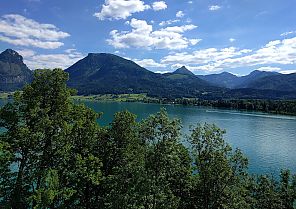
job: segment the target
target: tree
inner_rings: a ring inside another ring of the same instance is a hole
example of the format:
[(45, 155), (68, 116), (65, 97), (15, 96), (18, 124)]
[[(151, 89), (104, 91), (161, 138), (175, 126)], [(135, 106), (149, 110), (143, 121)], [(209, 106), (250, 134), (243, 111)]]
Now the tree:
[(192, 191), (195, 203), (194, 208), (207, 208), (211, 209), (220, 208), (249, 208), (249, 205), (244, 197), (247, 193), (243, 183), (246, 179), (248, 161), (238, 149), (233, 152), (231, 147), (223, 141), (223, 135), (225, 132), (213, 125), (206, 124), (204, 125), (199, 125), (191, 131), (191, 135), (189, 137), (189, 142), (192, 144), (195, 168), (194, 173), (194, 185)]
[[(11, 208), (15, 209), (24, 208), (69, 208), (152, 209), (183, 209), (187, 208), (220, 209), (234, 208), (239, 209), (263, 209), (292, 209), (296, 196), (296, 175), (292, 176), (288, 170), (282, 170), (279, 182), (269, 175), (251, 176), (247, 173), (248, 161), (239, 149), (234, 150), (224, 141), (223, 136), (225, 132), (214, 125), (207, 124), (199, 125), (192, 129), (187, 143), (182, 142), (181, 130), (182, 126), (180, 120), (170, 118), (164, 109), (140, 122), (136, 122), (136, 116), (128, 111), (116, 113), (112, 122), (106, 127), (100, 127), (97, 122), (100, 115), (83, 105), (75, 104), (70, 97), (74, 92), (65, 85), (69, 75), (59, 69), (53, 70), (36, 70), (34, 81), (20, 92), (15, 93), (13, 102), (6, 105), (0, 109), (0, 199), (1, 208)], [(244, 101), (237, 105), (245, 106)]]
[(143, 180), (142, 199), (144, 208), (183, 208), (186, 204), (187, 187), (191, 176), (191, 162), (188, 151), (180, 142), (180, 135), (181, 125), (179, 120), (170, 120), (167, 114), (164, 110), (162, 110), (155, 115), (153, 115), (141, 122), (139, 132), (140, 138), (146, 146), (145, 153), (145, 167), (143, 173)]
[[(77, 181), (86, 184), (98, 184), (100, 179), (100, 171), (101, 163), (99, 159), (92, 154), (92, 146), (95, 142), (97, 133), (99, 129), (96, 122), (97, 114), (85, 107), (76, 105), (72, 102), (70, 97), (73, 91), (66, 86), (68, 75), (60, 69), (52, 70), (38, 70), (34, 72), (35, 79), (31, 84), (24, 87), (23, 91), (15, 93), (13, 103), (5, 106), (0, 112), (0, 122), (2, 127), (7, 128), (1, 136), (1, 149), (8, 147), (9, 151), (4, 152), (5, 165), (14, 166), (8, 173), (6, 168), (5, 182), (0, 183), (9, 191), (9, 195), (5, 194), (3, 198), (0, 199), (6, 207), (17, 208), (34, 208), (49, 207), (53, 208), (68, 205), (70, 197), (75, 197), (75, 201), (70, 204), (77, 202), (81, 205), (88, 205), (91, 199), (86, 194), (91, 187), (77, 185)], [(87, 191), (79, 191), (87, 187)], [(0, 169), (5, 169), (2, 164)]]

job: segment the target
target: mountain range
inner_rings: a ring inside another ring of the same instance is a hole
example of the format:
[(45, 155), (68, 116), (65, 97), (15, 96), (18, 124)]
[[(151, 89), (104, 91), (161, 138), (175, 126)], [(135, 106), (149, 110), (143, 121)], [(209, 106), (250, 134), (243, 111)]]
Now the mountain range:
[[(219, 74), (201, 75), (196, 75), (200, 78), (216, 86), (218, 86), (232, 89), (245, 88), (255, 88), (252, 84), (253, 81), (258, 81), (262, 78), (271, 76), (276, 75), (282, 75), (282, 74), (275, 72), (270, 72), (262, 71), (254, 70), (256, 71), (252, 71), (250, 74), (243, 76), (237, 76), (227, 72), (223, 72)], [(277, 90), (272, 87), (273, 88), (270, 89)], [(261, 88), (256, 88), (259, 89)]]
[(68, 72), (70, 77), (68, 85), (77, 89), (79, 94), (103, 94), (110, 93), (114, 94), (127, 93), (147, 93), (152, 96), (167, 97), (196, 96), (200, 96), (205, 92), (218, 92), (222, 89), (211, 84), (193, 75), (185, 75), (177, 78), (155, 73), (152, 72), (140, 66), (134, 62), (112, 54), (100, 53), (91, 53), (64, 71)]
[[(152, 72), (140, 66), (134, 62), (113, 54), (101, 53), (89, 53), (86, 57), (80, 60), (65, 70), (69, 75), (69, 86), (77, 89), (79, 94), (87, 95), (92, 94), (104, 94), (108, 93), (112, 94), (131, 93), (146, 93), (151, 96), (171, 98), (178, 97), (196, 97), (209, 99), (213, 98), (217, 99), (226, 98), (249, 98), (292, 99), (296, 98), (296, 73), (287, 75), (274, 72), (254, 71), (245, 76), (238, 76), (225, 72), (219, 74), (203, 75), (195, 75), (184, 66), (171, 73), (160, 74)], [(23, 58), (16, 52), (9, 48), (0, 54), (0, 91), (12, 91), (20, 88), (25, 84), (30, 82), (32, 78), (32, 72), (23, 62)]]

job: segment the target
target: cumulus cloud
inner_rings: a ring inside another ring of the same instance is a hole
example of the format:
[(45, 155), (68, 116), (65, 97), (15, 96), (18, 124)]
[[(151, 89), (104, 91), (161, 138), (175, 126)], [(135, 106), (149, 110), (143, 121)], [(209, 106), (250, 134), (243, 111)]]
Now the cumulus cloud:
[(68, 33), (60, 31), (55, 25), (49, 24), (42, 24), (35, 21), (31, 19), (26, 18), (23, 16), (16, 14), (9, 14), (7, 15), (3, 15), (0, 19), (0, 40), (14, 45), (23, 46), (31, 46), (39, 48), (48, 49), (54, 49), (58, 48), (64, 44), (59, 40), (70, 36)]
[(183, 49), (188, 47), (188, 46), (197, 44), (199, 40), (197, 39), (189, 39), (184, 36), (184, 32), (192, 30), (198, 27), (191, 24), (190, 25), (176, 26), (168, 27), (157, 30), (153, 30), (152, 24), (151, 26), (144, 20), (138, 20), (133, 18), (131, 21), (127, 22), (133, 29), (130, 31), (124, 31), (120, 32), (116, 30), (111, 31), (110, 34), (111, 38), (106, 41), (115, 48), (132, 48), (130, 47), (152, 49), (152, 48), (159, 49)]
[(181, 18), (185, 16), (183, 15), (185, 15), (183, 11), (178, 11), (176, 14), (177, 19), (178, 18)]
[(191, 53), (186, 52), (170, 54), (162, 59), (160, 63), (175, 65), (177, 64), (182, 65), (190, 65), (192, 69), (196, 70), (211, 71), (219, 71), (225, 69), (245, 67), (249, 67), (267, 65), (291, 65), (296, 64), (296, 37), (288, 39), (278, 40), (271, 41), (261, 48), (253, 51), (248, 49), (238, 49), (233, 47), (221, 49), (212, 48), (195, 51)]
[(151, 8), (150, 6), (145, 4), (143, 1), (139, 0), (105, 0), (105, 4), (102, 7), (101, 11), (94, 14), (94, 16), (101, 20), (109, 19), (110, 20), (114, 19), (116, 20), (121, 19), (125, 19), (130, 16), (134, 13), (141, 12), (143, 11)]
[(76, 49), (68, 49), (63, 52), (65, 53), (51, 54), (38, 54), (34, 51), (32, 50), (24, 49), (22, 50), (17, 50), (19, 54), (23, 56), (25, 64), (31, 69), (33, 70), (38, 69), (49, 68), (51, 69), (56, 68), (60, 68), (64, 69), (72, 65), (79, 60), (83, 58), (83, 55), (79, 52), (76, 51)]
[(232, 47), (228, 47), (230, 48), (225, 48), (221, 49), (211, 48), (199, 50), (197, 50), (192, 53), (185, 52), (172, 54), (167, 56), (162, 59), (162, 63), (181, 63), (196, 64), (196, 65), (200, 64), (204, 64), (216, 62), (218, 61), (237, 56), (250, 52), (249, 50), (237, 50), (239, 49)]
[(167, 66), (164, 64), (158, 63), (152, 59), (143, 59), (141, 60), (137, 59), (133, 59), (133, 61), (137, 63), (139, 65), (146, 68), (163, 68)]
[(152, 5), (153, 10), (156, 11), (163, 10), (167, 8), (167, 6), (166, 2), (162, 1), (156, 1), (158, 2), (154, 2)]
[(209, 10), (212, 11), (216, 11), (222, 8), (220, 7), (222, 6), (216, 5), (211, 5), (210, 7), (209, 5)]

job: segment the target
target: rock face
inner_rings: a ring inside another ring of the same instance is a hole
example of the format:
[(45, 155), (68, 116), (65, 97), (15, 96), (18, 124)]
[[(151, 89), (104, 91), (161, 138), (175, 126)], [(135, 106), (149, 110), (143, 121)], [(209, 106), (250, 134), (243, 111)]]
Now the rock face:
[(23, 58), (15, 51), (11, 49), (7, 49), (0, 54), (0, 91), (13, 91), (22, 88), (25, 84), (30, 82), (32, 79), (32, 72), (23, 62)]

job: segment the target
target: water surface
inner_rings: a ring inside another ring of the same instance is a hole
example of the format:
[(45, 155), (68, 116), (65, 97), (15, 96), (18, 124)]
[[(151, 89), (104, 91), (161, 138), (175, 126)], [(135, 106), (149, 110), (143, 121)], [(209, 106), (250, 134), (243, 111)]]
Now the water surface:
[(224, 110), (206, 107), (201, 107), (174, 105), (145, 104), (141, 103), (123, 103), (86, 101), (85, 104), (97, 112), (104, 112), (103, 117), (98, 121), (102, 125), (106, 125), (111, 122), (115, 112), (123, 110), (127, 110), (138, 115), (138, 120), (145, 118), (151, 114), (158, 112), (161, 107), (165, 107), (168, 112), (170, 117), (180, 118), (183, 125), (183, 134), (188, 134), (190, 125), (194, 125), (198, 123), (213, 123), (221, 128), (226, 130), (225, 140), (235, 148), (237, 147), (241, 149), (249, 159), (250, 167), (250, 172), (255, 173), (266, 173), (279, 174), (281, 169), (289, 168), (296, 173), (296, 117), (260, 113), (256, 112), (252, 112), (229, 110)]
[[(249, 168), (250, 172), (259, 174), (268, 173), (278, 175), (281, 169), (289, 169), (296, 173), (296, 117), (268, 114), (262, 113), (220, 109), (205, 107), (201, 107), (174, 105), (163, 105), (155, 104), (133, 103), (105, 102), (88, 101), (84, 101), (85, 104), (97, 112), (102, 112), (104, 113), (98, 121), (100, 125), (107, 125), (112, 121), (114, 113), (119, 111), (126, 110), (130, 111), (138, 116), (137, 120), (141, 120), (152, 114), (158, 112), (160, 108), (165, 107), (170, 117), (181, 119), (183, 126), (182, 132), (184, 136), (189, 133), (189, 127), (198, 123), (213, 123), (221, 128), (226, 130), (225, 140), (235, 148), (240, 148), (249, 159)], [(0, 100), (0, 107), (8, 101)]]

